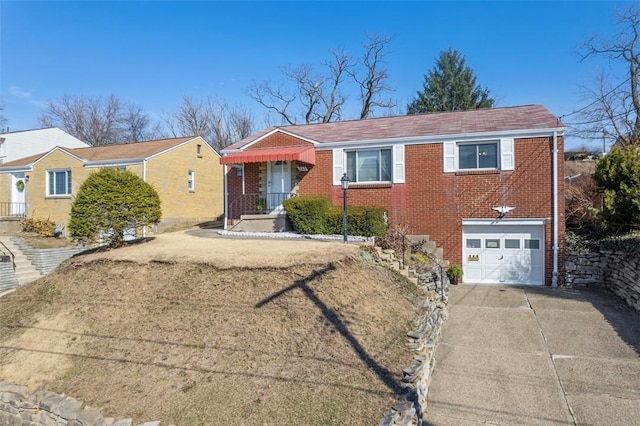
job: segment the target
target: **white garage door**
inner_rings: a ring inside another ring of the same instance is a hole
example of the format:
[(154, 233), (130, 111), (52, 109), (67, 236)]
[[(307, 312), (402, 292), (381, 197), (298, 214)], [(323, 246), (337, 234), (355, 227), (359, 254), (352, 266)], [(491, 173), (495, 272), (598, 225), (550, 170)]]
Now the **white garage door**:
[(540, 285), (544, 284), (544, 225), (523, 225), (501, 224), (463, 225), (463, 282), (468, 283), (474, 283), (529, 284)]

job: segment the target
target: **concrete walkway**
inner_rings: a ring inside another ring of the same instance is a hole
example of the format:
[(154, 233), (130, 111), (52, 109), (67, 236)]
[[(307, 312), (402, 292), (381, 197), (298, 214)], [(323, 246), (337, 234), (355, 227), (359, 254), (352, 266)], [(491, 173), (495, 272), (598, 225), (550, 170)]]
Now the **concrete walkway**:
[(461, 285), (450, 287), (450, 315), (444, 325), (442, 339), (436, 350), (436, 361), (429, 394), (424, 424), (435, 425), (519, 424), (614, 425), (640, 425), (640, 314), (623, 305), (619, 300), (600, 290), (552, 289), (548, 287), (522, 287)]

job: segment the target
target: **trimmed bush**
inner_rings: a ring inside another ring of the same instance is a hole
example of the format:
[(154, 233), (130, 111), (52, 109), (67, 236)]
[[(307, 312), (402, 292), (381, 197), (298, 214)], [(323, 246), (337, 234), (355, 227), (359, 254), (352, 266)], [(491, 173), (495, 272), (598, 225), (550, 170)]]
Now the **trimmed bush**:
[[(347, 208), (347, 231), (349, 235), (370, 237), (384, 234), (387, 229), (387, 225), (385, 221), (385, 209), (378, 207), (353, 206)], [(343, 211), (341, 206), (333, 206), (327, 214), (326, 218), (327, 226), (327, 233), (332, 234), (343, 234)]]
[(331, 207), (331, 202), (329, 198), (325, 196), (300, 196), (289, 198), (283, 202), (283, 206), (286, 210), (288, 216), (295, 230), (303, 234), (323, 234), (327, 232), (326, 227), (326, 215)]
[(101, 238), (111, 246), (117, 246), (123, 244), (125, 231), (133, 227), (139, 228), (159, 222), (161, 217), (160, 199), (156, 190), (149, 184), (133, 173), (113, 168), (105, 168), (90, 175), (81, 185), (71, 208), (71, 218), (69, 224), (69, 230), (72, 238), (81, 243), (94, 242)]

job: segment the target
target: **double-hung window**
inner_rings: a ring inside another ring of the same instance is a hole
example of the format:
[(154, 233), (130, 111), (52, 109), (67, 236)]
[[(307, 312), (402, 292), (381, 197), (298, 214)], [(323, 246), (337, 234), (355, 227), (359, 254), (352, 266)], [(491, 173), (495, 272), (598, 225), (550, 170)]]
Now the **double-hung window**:
[(391, 149), (376, 149), (372, 150), (346, 151), (346, 172), (348, 177), (351, 182), (390, 182), (392, 179), (392, 160)]
[(498, 142), (491, 142), (489, 143), (460, 144), (458, 148), (459, 158), (459, 169), (463, 170), (468, 169), (498, 169)]
[(500, 170), (507, 171), (514, 170), (514, 138), (499, 138), (501, 139), (472, 141), (449, 141), (443, 143), (443, 169), (445, 173), (450, 172), (484, 170)]
[(51, 171), (47, 171), (47, 178), (48, 182), (47, 187), (47, 196), (68, 196), (72, 194), (71, 170), (53, 170)]

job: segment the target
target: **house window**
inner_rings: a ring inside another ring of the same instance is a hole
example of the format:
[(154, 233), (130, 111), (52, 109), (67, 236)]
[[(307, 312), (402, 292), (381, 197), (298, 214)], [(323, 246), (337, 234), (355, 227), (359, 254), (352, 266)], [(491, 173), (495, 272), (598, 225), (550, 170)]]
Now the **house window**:
[(390, 182), (391, 178), (392, 162), (391, 149), (380, 149), (376, 150), (346, 151), (346, 172), (351, 182)]
[(202, 147), (202, 145), (201, 144), (197, 144), (196, 148), (197, 154), (197, 156), (201, 157), (202, 155), (202, 151), (201, 153)]
[(48, 188), (47, 193), (48, 196), (67, 196), (72, 194), (71, 170), (56, 170), (52, 171), (47, 171), (47, 178), (48, 182), (47, 187)]
[(191, 191), (195, 191), (195, 171), (191, 170), (189, 170), (188, 173), (188, 190)]
[(500, 138), (502, 139), (477, 141), (449, 141), (443, 143), (443, 171), (446, 173), (462, 171), (491, 170), (513, 171), (515, 167), (514, 146), (515, 139), (511, 138)]
[(459, 163), (459, 169), (498, 169), (498, 142), (493, 142), (491, 143), (460, 144), (458, 147)]

